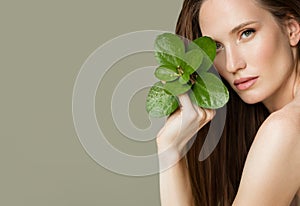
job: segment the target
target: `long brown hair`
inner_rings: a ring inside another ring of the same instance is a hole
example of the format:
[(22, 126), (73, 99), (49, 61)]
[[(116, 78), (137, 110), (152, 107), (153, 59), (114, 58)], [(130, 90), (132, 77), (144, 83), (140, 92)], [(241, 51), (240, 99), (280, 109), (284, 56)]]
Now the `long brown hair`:
[[(206, 160), (202, 161), (198, 160), (201, 149), (209, 129), (209, 124), (205, 126), (198, 132), (197, 137), (193, 145), (186, 155), (187, 159), (194, 201), (195, 206), (223, 206), (231, 205), (236, 195), (240, 181), (243, 168), (249, 150), (257, 131), (264, 120), (268, 117), (269, 113), (265, 106), (261, 103), (254, 104), (250, 105), (243, 102), (230, 86), (223, 80), (229, 90), (230, 98), (227, 104), (227, 112), (225, 126), (220, 140), (217, 146), (211, 155)], [(199, 12), (201, 5), (204, 0), (184, 0), (182, 8), (178, 20), (175, 32), (179, 35), (192, 40), (202, 36), (199, 24)], [(300, 0), (255, 0), (259, 5), (269, 11), (279, 22), (289, 14), (296, 18), (300, 22)]]

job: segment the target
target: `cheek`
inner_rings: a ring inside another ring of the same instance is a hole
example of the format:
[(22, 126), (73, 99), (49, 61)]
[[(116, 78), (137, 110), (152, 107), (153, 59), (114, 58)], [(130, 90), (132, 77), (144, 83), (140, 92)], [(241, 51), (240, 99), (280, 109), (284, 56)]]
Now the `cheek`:
[(248, 60), (249, 66), (256, 68), (257, 67), (261, 69), (268, 69), (264, 67), (269, 67), (272, 62), (277, 59), (278, 55), (278, 40), (275, 36), (267, 35), (269, 36), (264, 36), (256, 38), (253, 42), (246, 47), (244, 51), (248, 53)]
[(249, 57), (253, 67), (260, 66), (260, 69), (272, 69), (272, 67), (278, 67), (278, 64), (282, 64), (285, 60), (289, 59), (290, 51), (290, 46), (288, 36), (279, 28), (277, 24), (273, 23), (275, 25), (262, 29), (254, 39), (249, 44), (246, 49), (250, 53)]

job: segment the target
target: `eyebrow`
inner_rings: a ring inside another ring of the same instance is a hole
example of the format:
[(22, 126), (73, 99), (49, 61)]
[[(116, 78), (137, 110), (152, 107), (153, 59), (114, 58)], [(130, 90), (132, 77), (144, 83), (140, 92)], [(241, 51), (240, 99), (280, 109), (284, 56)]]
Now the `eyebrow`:
[(237, 32), (238, 31), (242, 28), (247, 26), (251, 24), (257, 23), (257, 21), (250, 21), (243, 23), (233, 28), (230, 33), (232, 34)]

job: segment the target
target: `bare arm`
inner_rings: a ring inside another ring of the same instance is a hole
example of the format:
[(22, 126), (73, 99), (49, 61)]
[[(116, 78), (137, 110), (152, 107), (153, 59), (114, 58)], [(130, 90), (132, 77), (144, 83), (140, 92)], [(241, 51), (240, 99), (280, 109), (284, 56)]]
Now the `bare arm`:
[(204, 125), (212, 119), (215, 114), (215, 111), (202, 109), (192, 104), (187, 94), (179, 96), (181, 108), (169, 117), (166, 123), (157, 136), (157, 144), (159, 156), (160, 168), (160, 188), (161, 206), (193, 206), (193, 198), (185, 158), (182, 154), (186, 144)]
[(160, 173), (160, 187), (161, 205), (164, 206), (193, 206), (193, 200), (190, 183), (188, 175), (187, 167), (186, 162), (184, 158), (183, 157), (180, 161), (170, 168)]

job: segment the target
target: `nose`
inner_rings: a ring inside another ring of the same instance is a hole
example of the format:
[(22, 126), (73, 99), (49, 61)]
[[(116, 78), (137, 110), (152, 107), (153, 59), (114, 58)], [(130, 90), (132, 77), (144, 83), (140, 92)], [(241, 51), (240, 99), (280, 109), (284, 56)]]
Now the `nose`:
[(243, 59), (243, 54), (239, 49), (237, 45), (231, 45), (227, 47), (226, 52), (226, 70), (231, 73), (236, 73), (238, 70), (246, 68), (246, 63), (244, 57)]

